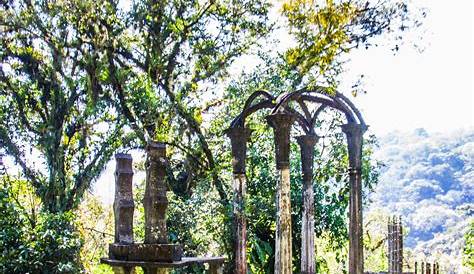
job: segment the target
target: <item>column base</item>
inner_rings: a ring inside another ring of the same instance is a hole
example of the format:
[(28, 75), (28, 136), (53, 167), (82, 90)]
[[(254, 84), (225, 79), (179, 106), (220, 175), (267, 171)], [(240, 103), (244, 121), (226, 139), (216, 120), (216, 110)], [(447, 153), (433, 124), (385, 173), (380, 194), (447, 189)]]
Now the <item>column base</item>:
[(142, 243), (138, 244), (109, 244), (109, 258), (119, 260), (130, 261), (171, 262), (180, 261), (182, 258), (183, 250), (181, 245), (177, 244), (144, 244)]

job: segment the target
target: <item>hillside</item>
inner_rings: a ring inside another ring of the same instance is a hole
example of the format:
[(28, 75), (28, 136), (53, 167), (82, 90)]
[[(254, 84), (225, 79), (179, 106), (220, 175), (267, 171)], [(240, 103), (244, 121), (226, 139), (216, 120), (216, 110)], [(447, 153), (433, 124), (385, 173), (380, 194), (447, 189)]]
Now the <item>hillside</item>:
[(405, 239), (405, 248), (411, 250), (418, 257), (435, 258), (451, 273), (461, 273), (461, 262), (463, 243), (463, 236), (467, 230), (468, 224), (473, 217), (474, 206), (474, 128), (454, 132), (449, 134), (431, 134), (422, 129), (417, 129), (413, 133), (405, 134), (397, 132), (388, 135), (380, 139), (380, 147), (375, 157), (385, 163), (376, 191), (370, 197), (372, 202), (367, 210), (370, 215), (370, 211), (381, 210), (402, 216), (408, 233)]

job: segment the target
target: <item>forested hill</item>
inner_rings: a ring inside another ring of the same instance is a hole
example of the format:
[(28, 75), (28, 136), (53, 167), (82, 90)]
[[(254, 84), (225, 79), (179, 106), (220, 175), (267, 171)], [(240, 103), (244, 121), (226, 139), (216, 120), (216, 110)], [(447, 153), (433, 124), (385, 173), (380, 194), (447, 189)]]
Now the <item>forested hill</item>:
[(380, 138), (380, 146), (376, 154), (377, 159), (382, 160), (385, 165), (381, 174), (380, 182), (375, 191), (371, 196), (372, 203), (368, 207), (369, 212), (377, 209), (401, 215), (408, 230), (408, 234), (405, 238), (405, 246), (413, 250), (415, 254), (423, 254), (447, 261), (454, 259), (453, 264), (459, 265), (463, 246), (463, 235), (467, 230), (468, 224), (473, 217), (474, 207), (474, 127), (450, 133), (437, 134), (428, 132), (423, 129), (418, 129), (411, 133), (404, 133), (396, 132)]

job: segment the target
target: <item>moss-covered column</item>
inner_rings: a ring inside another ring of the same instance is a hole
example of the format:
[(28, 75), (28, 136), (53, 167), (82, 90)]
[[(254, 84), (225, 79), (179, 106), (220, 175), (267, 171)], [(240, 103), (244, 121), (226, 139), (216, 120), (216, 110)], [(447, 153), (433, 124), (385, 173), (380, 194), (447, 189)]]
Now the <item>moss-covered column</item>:
[(364, 265), (363, 246), (363, 232), (362, 223), (363, 219), (362, 212), (362, 180), (361, 176), (362, 156), (362, 151), (363, 135), (367, 128), (366, 126), (355, 123), (349, 123), (342, 126), (342, 131), (346, 134), (348, 147), (349, 161), (350, 194), (349, 203), (349, 212), (350, 216), (349, 229), (349, 274), (363, 274)]
[(246, 220), (244, 212), (246, 189), (245, 162), (246, 157), (247, 143), (251, 132), (248, 128), (238, 127), (230, 128), (225, 132), (231, 141), (233, 176), (233, 193), (234, 235), (234, 274), (247, 274), (246, 242)]
[[(167, 186), (165, 178), (166, 172), (166, 144), (149, 141), (146, 148), (146, 182), (145, 193), (143, 201), (145, 220), (145, 235), (144, 244), (168, 244), (166, 220), (166, 212), (168, 205), (168, 200), (166, 194), (167, 190)], [(167, 269), (147, 267), (143, 269), (145, 273), (150, 274), (163, 274), (168, 273)]]
[(290, 152), (290, 135), (291, 127), (295, 119), (294, 115), (286, 113), (277, 113), (267, 116), (267, 121), (274, 131), (274, 136), (276, 156), (276, 164), (278, 176), (276, 205), (277, 207), (277, 221), (275, 245), (275, 274), (292, 274), (292, 258), (291, 215), (290, 186), (289, 154)]
[(114, 210), (115, 224), (115, 238), (114, 242), (117, 244), (131, 244), (134, 242), (133, 235), (133, 218), (134, 204), (132, 186), (133, 175), (132, 158), (130, 154), (119, 153), (115, 155), (116, 162), (115, 179), (115, 197), (113, 206)]
[(305, 135), (297, 137), (297, 139), (301, 152), (301, 160), (303, 179), (303, 209), (301, 237), (301, 273), (308, 274), (312, 274), (316, 273), (315, 247), (314, 224), (314, 205), (313, 180), (313, 168), (314, 148), (317, 142), (318, 138), (316, 135)]
[[(133, 244), (134, 240), (133, 235), (133, 219), (134, 205), (132, 185), (133, 185), (133, 177), (132, 156), (129, 154), (119, 153), (115, 155), (116, 162), (115, 177), (115, 197), (113, 206), (114, 210), (115, 226), (115, 234), (114, 243), (120, 245), (126, 245)], [(135, 273), (133, 267), (122, 267), (114, 266), (113, 269), (114, 273), (122, 273), (124, 274)]]

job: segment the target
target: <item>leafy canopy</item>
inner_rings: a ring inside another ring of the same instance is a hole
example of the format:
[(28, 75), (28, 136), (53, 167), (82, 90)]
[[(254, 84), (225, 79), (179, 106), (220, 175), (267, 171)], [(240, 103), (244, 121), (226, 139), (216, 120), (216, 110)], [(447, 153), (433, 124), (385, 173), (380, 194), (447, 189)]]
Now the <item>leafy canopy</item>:
[(92, 1), (21, 1), (2, 4), (3, 8), (0, 12), (0, 26), (2, 30), (0, 56), (1, 61), (0, 74), (0, 146), (10, 154), (22, 169), (25, 176), (34, 187), (46, 210), (51, 212), (66, 211), (77, 206), (81, 197), (101, 171), (113, 153), (122, 143), (123, 129), (123, 121), (112, 108), (110, 96), (103, 89), (100, 83), (104, 73), (102, 69), (104, 56), (97, 50), (103, 47), (104, 34), (100, 30), (101, 21), (114, 20), (104, 11), (110, 8), (109, 4)]

